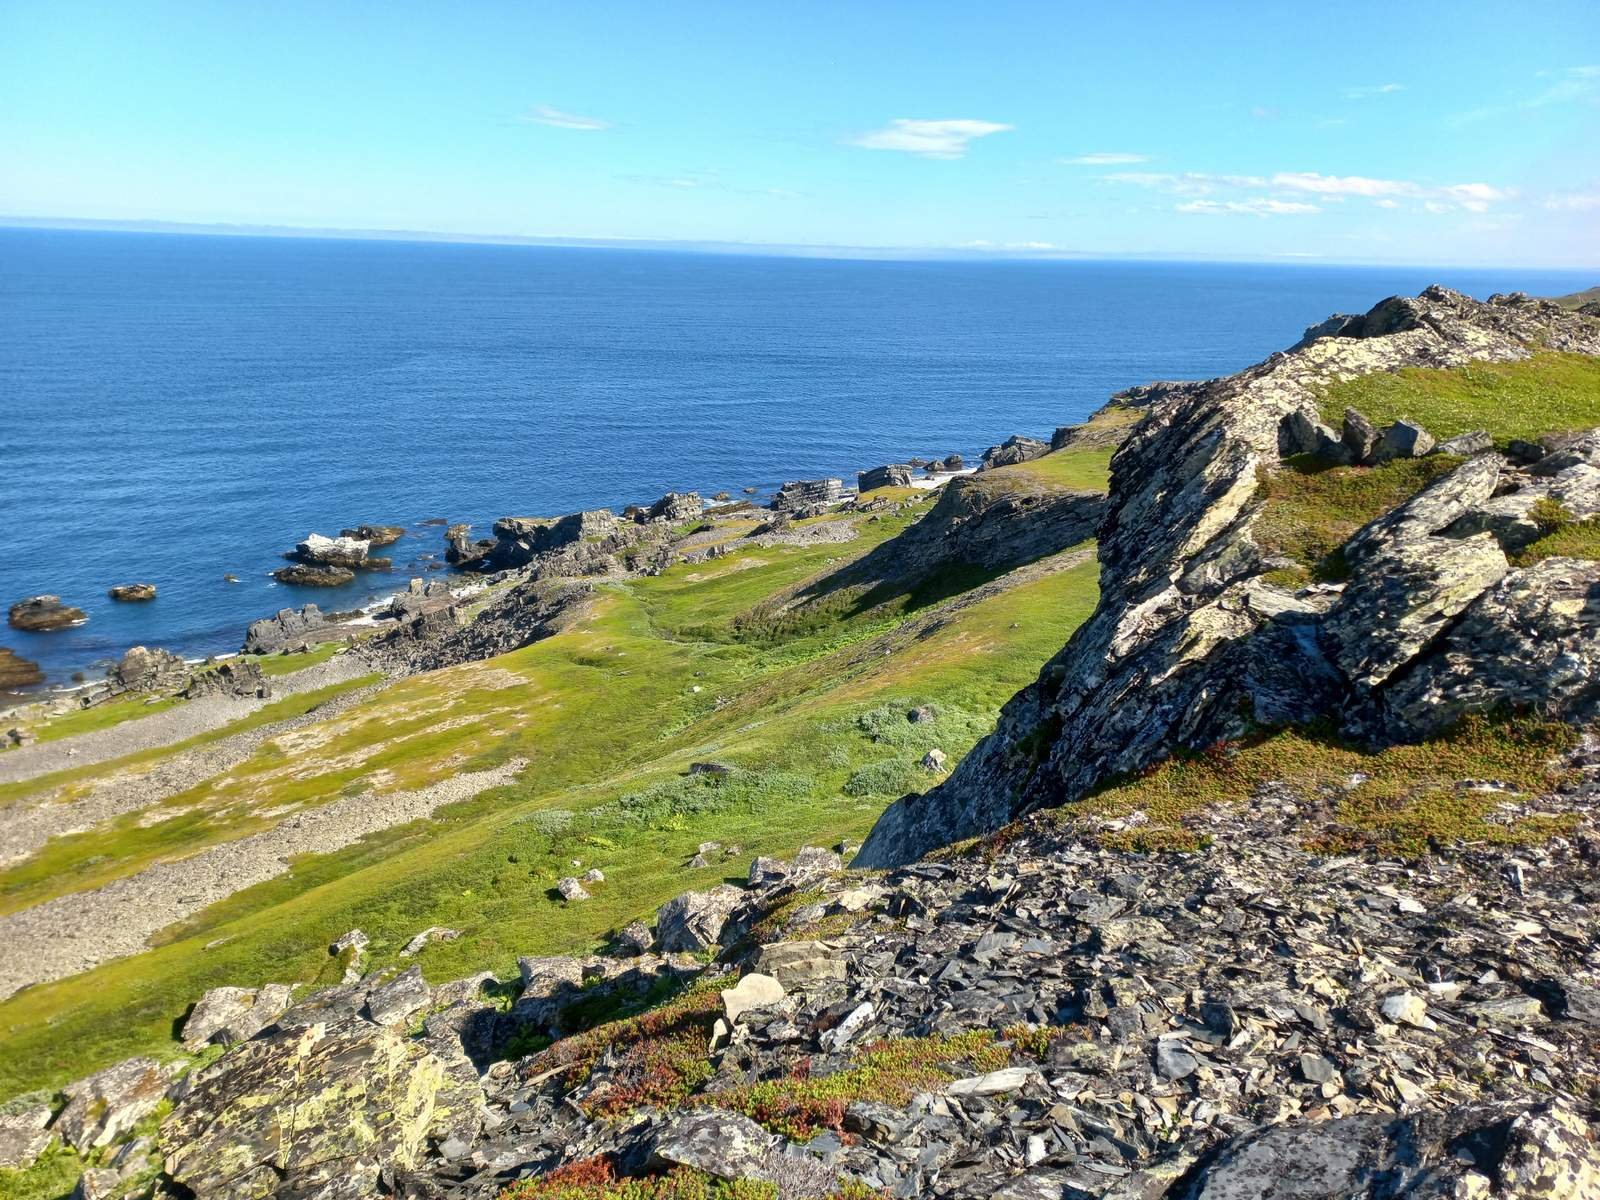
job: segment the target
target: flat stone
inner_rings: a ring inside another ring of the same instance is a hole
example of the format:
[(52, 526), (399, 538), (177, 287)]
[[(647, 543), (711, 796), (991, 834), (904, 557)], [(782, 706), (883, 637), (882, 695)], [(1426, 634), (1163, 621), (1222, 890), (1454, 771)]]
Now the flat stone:
[(726, 1019), (730, 1026), (738, 1023), (739, 1018), (747, 1012), (776, 1005), (784, 999), (786, 993), (783, 984), (776, 978), (770, 975), (754, 972), (744, 975), (735, 987), (720, 992)]

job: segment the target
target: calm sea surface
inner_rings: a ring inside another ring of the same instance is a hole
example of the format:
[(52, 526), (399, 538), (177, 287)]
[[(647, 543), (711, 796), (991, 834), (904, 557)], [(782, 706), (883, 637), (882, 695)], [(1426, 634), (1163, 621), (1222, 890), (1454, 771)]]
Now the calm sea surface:
[[(442, 531), (425, 520), (471, 521), (485, 537), (494, 518), (648, 501), (670, 488), (716, 492), (861, 469), (914, 455), (975, 454), (1015, 431), (1046, 436), (1133, 382), (1229, 373), (1293, 342), (1306, 324), (1438, 281), (1480, 296), (1499, 290), (1572, 291), (1592, 280), (1540, 272), (1100, 262), (992, 263), (865, 262), (528, 247), (0, 230), (0, 606), (36, 592), (57, 592), (92, 618), (77, 630), (35, 635), (0, 627), (0, 640), (62, 680), (142, 642), (192, 654), (237, 650), (248, 620), (306, 600), (341, 609), (401, 586), (422, 555), (443, 551)], [(267, 576), (300, 537), (363, 522), (402, 524), (413, 531), (391, 550), (397, 570), (336, 591), (287, 589)], [(161, 597), (146, 606), (110, 603), (106, 587), (131, 580), (157, 583)]]

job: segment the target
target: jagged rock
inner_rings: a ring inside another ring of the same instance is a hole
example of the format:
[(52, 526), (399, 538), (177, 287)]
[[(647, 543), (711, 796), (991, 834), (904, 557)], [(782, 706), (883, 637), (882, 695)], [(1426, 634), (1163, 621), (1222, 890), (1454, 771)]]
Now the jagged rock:
[(1174, 1200), (1380, 1200), (1387, 1197), (1474, 1198), (1509, 1200), (1593, 1200), (1600, 1195), (1600, 1154), (1581, 1119), (1554, 1104), (1543, 1109), (1479, 1106), (1393, 1120), (1369, 1113), (1302, 1125), (1281, 1125), (1247, 1133), (1226, 1143), (1177, 1190)]
[(780, 513), (787, 513), (797, 518), (819, 514), (843, 498), (843, 481), (834, 477), (816, 480), (788, 481), (780, 487), (772, 502), (772, 508)]
[(688, 1167), (719, 1179), (760, 1181), (775, 1184), (783, 1200), (825, 1196), (835, 1188), (835, 1173), (816, 1158), (784, 1154), (784, 1139), (769, 1133), (747, 1117), (721, 1109), (703, 1109), (672, 1118), (654, 1141), (651, 1159), (662, 1165)]
[(181, 657), (163, 649), (134, 646), (128, 649), (108, 674), (114, 691), (150, 692), (176, 689), (186, 684), (190, 677), (190, 667)]
[(8, 622), (12, 627), (22, 630), (38, 632), (58, 630), (85, 623), (88, 618), (81, 609), (64, 605), (58, 595), (37, 595), (11, 604), (8, 614)]
[[(1452, 367), (1476, 360), (1521, 361), (1535, 344), (1600, 354), (1600, 325), (1550, 305), (1484, 304), (1440, 287), (1413, 298), (1391, 298), (1329, 336), (1228, 377), (1162, 394), (1114, 457), (1108, 513), (1099, 526), (1100, 596), (1096, 610), (1032, 685), (1007, 704), (996, 727), (939, 787), (889, 806), (855, 860), (872, 868), (907, 862), (938, 845), (1001, 827), (1018, 812), (1075, 800), (1109, 777), (1137, 771), (1183, 747), (1199, 748), (1246, 732), (1245, 712), (1273, 722), (1308, 721), (1337, 712), (1366, 722), (1381, 717), (1381, 697), (1356, 693), (1323, 651), (1316, 608), (1330, 593), (1307, 595), (1303, 612), (1253, 608), (1267, 564), (1250, 534), (1260, 505), (1260, 475), (1280, 462), (1280, 430), (1292, 412), (1318, 413), (1324, 385), (1339, 379), (1411, 366)], [(1407, 534), (1403, 585), (1376, 581), (1382, 563), (1357, 561), (1339, 604), (1385, 612), (1392, 601), (1408, 627), (1400, 637), (1373, 631), (1381, 647), (1357, 648), (1352, 620), (1346, 637), (1326, 639), (1362, 680), (1387, 679), (1406, 669), (1404, 653), (1424, 654), (1452, 618), (1505, 572), (1504, 554), (1493, 544), (1415, 544)], [(1396, 447), (1420, 453), (1422, 430), (1391, 429)], [(1410, 736), (1405, 729), (1378, 729), (1383, 736)]]
[(22, 657), (6, 647), (0, 647), (0, 691), (17, 690), (43, 681), (44, 675), (38, 664)]
[(1544, 515), (1551, 505), (1557, 505), (1567, 521), (1582, 521), (1600, 514), (1600, 468), (1581, 461), (1545, 478), (1540, 478), (1493, 497), (1463, 516), (1449, 532), (1456, 537), (1473, 533), (1488, 530), (1507, 551), (1520, 551), (1552, 531)]
[(584, 901), (590, 899), (590, 894), (585, 888), (580, 880), (574, 877), (563, 877), (557, 881), (555, 889), (563, 900), (570, 902)]
[(476, 568), (496, 547), (497, 542), (493, 539), (480, 539), (474, 542), (470, 540), (471, 525), (463, 523), (449, 525), (445, 534), (447, 547), (445, 555), (446, 562), (461, 569)]
[(350, 583), (354, 578), (354, 572), (344, 567), (320, 567), (298, 564), (274, 570), (271, 574), (278, 582), (297, 586), (336, 587)]
[(742, 977), (734, 987), (722, 990), (720, 994), (723, 1003), (724, 1017), (730, 1027), (736, 1025), (744, 1013), (780, 1004), (786, 995), (784, 986), (776, 977), (756, 972), (752, 972)]
[(985, 1097), (1005, 1094), (1019, 1090), (1041, 1077), (1036, 1069), (1020, 1067), (1010, 1067), (980, 1075), (956, 1080), (946, 1085), (943, 1090), (948, 1095)]
[(370, 938), (360, 928), (348, 930), (330, 945), (330, 954), (337, 956), (349, 951), (353, 950), (356, 956), (362, 955), (370, 942)]
[(666, 952), (684, 951), (694, 953), (717, 945), (723, 927), (731, 913), (744, 897), (743, 890), (724, 883), (706, 892), (689, 891), (665, 903), (658, 909), (656, 925), (659, 948)]
[(315, 639), (317, 635), (325, 630), (329, 623), (316, 604), (308, 604), (297, 610), (286, 608), (278, 611), (273, 617), (260, 619), (249, 625), (242, 649), (243, 653), (253, 655), (275, 654), (291, 646)]
[(208, 990), (194, 1006), (182, 1029), (182, 1041), (187, 1049), (194, 1051), (209, 1043), (227, 1045), (248, 1040), (273, 1023), (289, 1006), (292, 990), (286, 985), (271, 984), (258, 989), (220, 987)]
[(914, 477), (912, 467), (904, 464), (889, 464), (858, 473), (858, 492), (863, 493), (885, 487), (903, 487), (910, 486)]
[(1465, 457), (1476, 455), (1492, 449), (1494, 444), (1492, 436), (1486, 431), (1479, 430), (1460, 434), (1440, 442), (1435, 448), (1436, 452), (1447, 455)]
[(1373, 460), (1379, 464), (1401, 458), (1423, 458), (1434, 450), (1437, 441), (1429, 432), (1416, 423), (1402, 419), (1393, 423), (1385, 429), (1373, 455)]
[(153, 600), (157, 597), (157, 589), (155, 585), (147, 583), (136, 583), (112, 586), (108, 591), (109, 598), (115, 601), (130, 602), (141, 602)]
[(770, 887), (779, 885), (804, 886), (826, 875), (842, 870), (843, 864), (840, 855), (822, 848), (807, 846), (800, 849), (792, 860), (787, 861), (765, 856), (758, 857), (752, 862), (748, 876), (749, 885), (753, 888)]
[(6, 732), (6, 738), (10, 745), (17, 747), (32, 745), (37, 742), (37, 737), (31, 730), (21, 727), (14, 727)]
[(166, 1095), (170, 1082), (169, 1069), (151, 1058), (132, 1058), (62, 1088), (69, 1101), (51, 1125), (51, 1130), (66, 1143), (81, 1152), (113, 1143), (155, 1109)]
[(54, 1133), (47, 1129), (53, 1114), (49, 1104), (25, 1099), (19, 1103), (14, 1102), (0, 1107), (0, 1168), (27, 1170), (54, 1140)]
[(941, 771), (945, 768), (947, 757), (943, 751), (937, 748), (933, 748), (926, 753), (921, 761), (921, 765), (924, 770), (936, 772)]
[(432, 990), (424, 979), (419, 966), (411, 966), (393, 979), (372, 990), (367, 996), (367, 1012), (371, 1020), (377, 1024), (387, 1026), (404, 1023), (417, 1012), (429, 1006), (432, 999)]
[(1358, 461), (1339, 433), (1303, 409), (1295, 409), (1285, 417), (1280, 432), (1280, 451), (1286, 455), (1305, 454), (1338, 463)]
[(411, 957), (419, 953), (429, 944), (433, 942), (457, 940), (461, 935), (461, 931), (441, 926), (430, 926), (414, 936), (400, 952), (400, 957)]
[[(733, 768), (723, 763), (698, 761), (690, 763), (687, 773), (691, 776), (709, 776), (720, 779), (732, 775)], [(718, 845), (712, 844), (711, 849), (721, 849)], [(701, 852), (708, 852), (703, 846)]]
[(846, 977), (845, 959), (834, 948), (823, 942), (811, 941), (779, 942), (763, 948), (757, 960), (756, 969), (763, 974), (774, 977), (786, 988), (805, 988), (819, 984), (842, 982)]
[(405, 535), (405, 529), (399, 526), (363, 524), (352, 528), (341, 529), (339, 537), (343, 539), (365, 541), (371, 549), (396, 543)]
[(1346, 408), (1343, 417), (1340, 439), (1348, 452), (1350, 461), (1357, 464), (1371, 465), (1381, 437), (1378, 430), (1364, 414), (1353, 408)]
[(365, 659), (389, 670), (426, 671), (481, 660), (509, 652), (568, 629), (587, 612), (595, 594), (593, 585), (586, 581), (531, 581), (517, 585), (492, 601), (469, 623), (459, 623), (453, 605), (431, 609), (362, 645), (359, 651)]
[(1440, 730), (1469, 712), (1486, 712), (1507, 705), (1578, 723), (1600, 716), (1600, 562), (1549, 557), (1527, 569), (1511, 572), (1468, 609), (1429, 656), (1390, 689), (1385, 702), (1392, 721), (1420, 735)]
[(633, 921), (622, 928), (617, 934), (613, 941), (615, 952), (621, 955), (635, 957), (648, 953), (654, 945), (655, 939), (654, 934), (648, 925), (641, 921)]
[(962, 455), (958, 453), (952, 453), (944, 458), (939, 464), (944, 472), (957, 472), (964, 469), (964, 460)]
[(1358, 689), (1369, 690), (1380, 686), (1438, 637), (1447, 624), (1510, 570), (1505, 554), (1491, 536), (1485, 534), (1462, 540), (1428, 537), (1388, 544), (1369, 556), (1323, 624), (1323, 632), (1332, 645), (1332, 659)]
[(999, 445), (988, 448), (983, 455), (978, 471), (983, 471), (1003, 466), (1019, 464), (1042, 456), (1051, 450), (1048, 443), (1021, 435), (1014, 435)]
[(255, 698), (266, 698), (271, 696), (271, 687), (259, 663), (241, 659), (223, 662), (213, 669), (197, 672), (180, 694), (187, 699), (216, 695)]
[(680, 493), (676, 492), (668, 492), (650, 506), (643, 516), (645, 521), (661, 521), (674, 524), (700, 518), (704, 511), (704, 504), (700, 495), (695, 492)]
[(375, 1189), (380, 1169), (416, 1167), (428, 1138), (475, 1130), (481, 1122), (481, 1093), (449, 1074), (442, 1060), (421, 1045), (374, 1024), (352, 1022), (334, 1026), (321, 1024), (265, 1036), (235, 1047), (218, 1062), (195, 1073), (189, 1092), (162, 1126), (160, 1137), (167, 1176), (192, 1195), (243, 1200), (269, 1195), (363, 1195)]
[(345, 536), (330, 538), (313, 532), (285, 556), (304, 565), (324, 567), (356, 569), (367, 565), (370, 543), (361, 539)]

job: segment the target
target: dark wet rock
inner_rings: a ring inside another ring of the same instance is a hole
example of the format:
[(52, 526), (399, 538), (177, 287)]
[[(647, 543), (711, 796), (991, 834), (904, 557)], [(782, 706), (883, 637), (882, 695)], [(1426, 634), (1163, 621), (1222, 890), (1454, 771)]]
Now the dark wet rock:
[(1050, 443), (1021, 435), (1014, 435), (1003, 442), (986, 450), (978, 467), (979, 471), (1026, 462), (1042, 456), (1050, 451)]
[(913, 468), (904, 464), (889, 464), (858, 473), (858, 492), (863, 493), (885, 487), (905, 487), (911, 485), (914, 475)]
[(43, 672), (36, 663), (22, 657), (6, 647), (0, 647), (0, 691), (16, 690), (42, 682), (44, 678)]
[(34, 632), (53, 631), (84, 623), (88, 619), (82, 610), (63, 604), (57, 595), (38, 595), (11, 604), (8, 614), (9, 625), (17, 629)]
[(362, 1021), (275, 1032), (237, 1046), (216, 1063), (197, 1071), (187, 1094), (160, 1129), (167, 1176), (194, 1195), (239, 1199), (270, 1195), (364, 1195), (375, 1189), (382, 1167), (414, 1168), (430, 1139), (475, 1131), (481, 1123), (481, 1093), (452, 1075), (437, 1055), (392, 1031)]
[(344, 567), (328, 566), (311, 566), (296, 564), (274, 570), (271, 574), (274, 579), (281, 583), (297, 586), (316, 587), (336, 587), (345, 585), (355, 580), (354, 572)]
[(152, 1058), (133, 1058), (66, 1086), (67, 1104), (51, 1125), (51, 1131), (80, 1152), (112, 1144), (154, 1110), (166, 1096), (171, 1080), (169, 1069)]
[(400, 540), (405, 535), (405, 529), (399, 526), (385, 525), (362, 525), (350, 528), (340, 530), (340, 538), (364, 541), (372, 548), (390, 545)]
[(141, 602), (154, 600), (157, 596), (157, 589), (154, 584), (144, 583), (129, 584), (112, 586), (108, 591), (109, 598), (115, 601), (130, 602)]

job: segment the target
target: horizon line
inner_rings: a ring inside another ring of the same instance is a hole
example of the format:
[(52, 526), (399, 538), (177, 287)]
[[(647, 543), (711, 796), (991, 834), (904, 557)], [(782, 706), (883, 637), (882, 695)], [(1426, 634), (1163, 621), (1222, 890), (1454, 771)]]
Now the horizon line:
[(1434, 269), (1540, 270), (1575, 275), (1600, 268), (1600, 264), (1577, 266), (1537, 262), (1421, 262), (1413, 260), (1340, 258), (1315, 254), (1288, 253), (1254, 257), (1222, 257), (1186, 251), (1120, 251), (1014, 246), (863, 246), (844, 244), (506, 234), (480, 234), (423, 230), (280, 225), (233, 222), (191, 222), (156, 219), (77, 218), (0, 214), (0, 228), (197, 236), (273, 238), (287, 240), (373, 241), (424, 244), (484, 245), (714, 254), (732, 256), (897, 261), (1101, 262), (1135, 261), (1324, 267), (1372, 267)]

